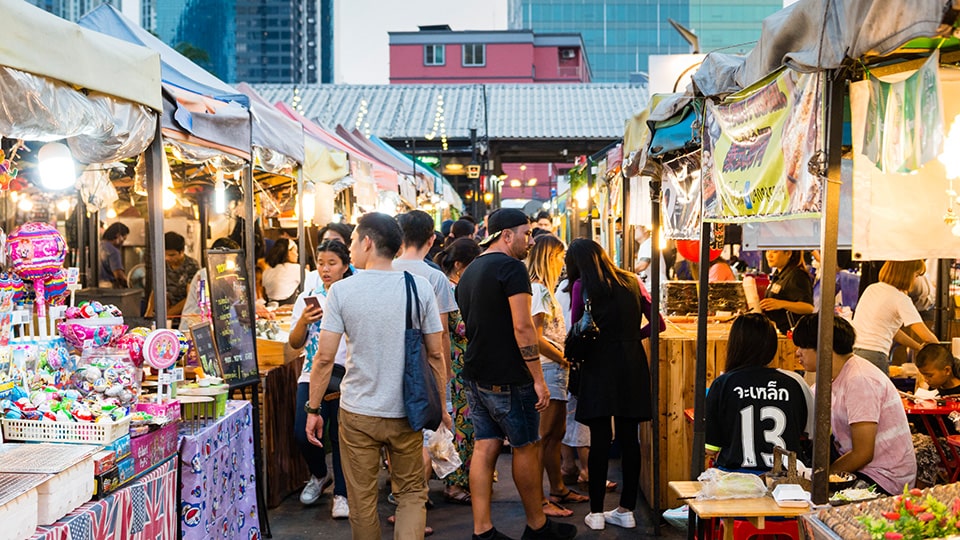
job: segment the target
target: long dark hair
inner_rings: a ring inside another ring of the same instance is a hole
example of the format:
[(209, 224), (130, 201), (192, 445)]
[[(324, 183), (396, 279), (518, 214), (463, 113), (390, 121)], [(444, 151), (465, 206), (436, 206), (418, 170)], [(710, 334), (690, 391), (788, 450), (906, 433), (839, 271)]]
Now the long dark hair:
[(637, 280), (634, 275), (616, 267), (612, 261), (600, 245), (592, 240), (586, 239), (575, 239), (566, 250), (565, 260), (568, 281), (564, 291), (571, 292), (573, 283), (578, 279), (582, 281), (582, 286), (588, 296), (593, 297), (605, 296), (611, 292), (616, 284), (627, 287), (630, 282)]
[(288, 252), (289, 254), (291, 240), (286, 238), (281, 238), (276, 240), (273, 246), (267, 254), (265, 260), (269, 266), (274, 267), (288, 262)]
[(350, 277), (353, 273), (350, 267), (351, 262), (350, 257), (349, 248), (339, 241), (334, 239), (321, 242), (316, 250), (317, 254), (328, 252), (336, 254), (347, 268), (346, 272), (344, 273), (343, 278)]
[(434, 257), (434, 262), (441, 267), (442, 271), (448, 276), (453, 274), (456, 262), (461, 263), (464, 267), (471, 263), (481, 252), (478, 244), (473, 238), (465, 237), (461, 237), (451, 242), (440, 252)]
[(725, 371), (729, 372), (738, 369), (752, 367), (761, 367), (769, 365), (776, 355), (778, 348), (778, 340), (776, 329), (767, 317), (758, 313), (749, 313), (737, 317), (732, 324), (729, 335)]

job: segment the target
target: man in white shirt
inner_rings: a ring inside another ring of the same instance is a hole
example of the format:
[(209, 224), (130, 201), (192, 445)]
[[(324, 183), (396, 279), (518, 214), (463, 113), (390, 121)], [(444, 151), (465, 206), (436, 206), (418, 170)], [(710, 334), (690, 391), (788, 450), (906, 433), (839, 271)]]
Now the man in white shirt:
[[(403, 234), (402, 252), (393, 262), (393, 270), (404, 271), (427, 278), (436, 297), (441, 323), (444, 329), (448, 329), (449, 315), (459, 309), (449, 280), (444, 273), (429, 266), (424, 260), (434, 243), (435, 239), (433, 218), (422, 210), (414, 210), (396, 217)], [(449, 332), (444, 332), (442, 336), (445, 368), (449, 378), (451, 374), (450, 343)]]
[[(635, 229), (635, 239), (639, 244), (639, 246), (635, 260), (635, 265), (634, 270), (640, 277), (643, 284), (648, 291), (652, 290), (652, 281), (650, 270), (652, 255), (652, 238), (650, 230), (645, 225), (637, 225)], [(661, 252), (660, 275), (661, 291), (665, 291), (665, 283), (667, 282), (666, 267), (665, 261)]]
[[(354, 539), (381, 538), (377, 508), (380, 447), (387, 447), (391, 458), (391, 479), (398, 504), (394, 538), (423, 538), (426, 517), (427, 486), (424, 480), (422, 454), (423, 436), (412, 429), (406, 417), (403, 396), (403, 378), (405, 363), (405, 317), (407, 300), (404, 273), (393, 270), (392, 262), (403, 242), (400, 227), (392, 217), (379, 213), (370, 213), (363, 216), (353, 234), (350, 248), (353, 264), (364, 271), (349, 279), (334, 283), (328, 292), (317, 352), (310, 380), (310, 394), (307, 404), (307, 438), (312, 443), (322, 447), (323, 421), (318, 414), (323, 394), (328, 385), (341, 335), (347, 335), (349, 353), (341, 386), (340, 437), (343, 468), (350, 500), (350, 522)], [(434, 295), (429, 293), (431, 283), (419, 276), (414, 276), (421, 316), (420, 324), (429, 360), (442, 396), (446, 385), (441, 335), (448, 331), (441, 324)]]

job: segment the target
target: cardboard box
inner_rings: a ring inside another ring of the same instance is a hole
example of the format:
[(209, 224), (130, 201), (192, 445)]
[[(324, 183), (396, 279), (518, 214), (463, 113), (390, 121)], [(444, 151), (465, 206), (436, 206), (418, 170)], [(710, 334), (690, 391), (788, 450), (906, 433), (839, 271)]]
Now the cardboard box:
[(94, 463), (94, 475), (100, 475), (112, 469), (116, 466), (116, 455), (114, 451), (110, 450), (103, 450), (93, 455)]
[(104, 450), (109, 450), (115, 452), (115, 460), (119, 460), (131, 454), (131, 439), (129, 433), (109, 444), (104, 446)]
[[(115, 467), (112, 469), (94, 477), (94, 492), (93, 496), (98, 499), (107, 495), (114, 491), (120, 486), (119, 469)], [(126, 458), (129, 460), (133, 458)]]
[(117, 468), (119, 475), (119, 481), (120, 485), (123, 485), (135, 478), (139, 474), (135, 469), (133, 456), (130, 456), (117, 463)]
[(178, 449), (178, 428), (179, 422), (173, 422), (161, 428), (131, 440), (131, 452), (133, 457), (135, 473), (139, 473), (149, 469), (166, 458), (177, 453)]
[(153, 416), (156, 424), (163, 425), (172, 422), (179, 421), (181, 417), (181, 406), (179, 400), (173, 399), (161, 403), (153, 402), (140, 402), (135, 405), (135, 412), (144, 412)]

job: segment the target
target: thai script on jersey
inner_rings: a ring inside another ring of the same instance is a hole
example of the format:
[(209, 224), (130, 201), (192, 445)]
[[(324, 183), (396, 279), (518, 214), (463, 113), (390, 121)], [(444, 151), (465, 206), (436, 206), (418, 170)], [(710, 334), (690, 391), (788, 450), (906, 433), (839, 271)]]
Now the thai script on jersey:
[(738, 386), (733, 389), (737, 393), (739, 398), (743, 399), (744, 397), (761, 400), (790, 401), (790, 394), (788, 389), (784, 388), (777, 388), (777, 381), (769, 381), (766, 386), (752, 386), (746, 387)]

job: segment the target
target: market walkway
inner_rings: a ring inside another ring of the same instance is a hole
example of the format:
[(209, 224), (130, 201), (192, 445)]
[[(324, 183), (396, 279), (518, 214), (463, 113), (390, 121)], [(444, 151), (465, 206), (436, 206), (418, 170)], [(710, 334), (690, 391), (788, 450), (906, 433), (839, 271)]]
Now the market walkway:
[[(315, 507), (305, 508), (299, 503), (298, 494), (291, 495), (277, 508), (271, 510), (269, 515), (273, 538), (285, 540), (350, 539), (350, 528), (347, 520), (334, 520), (330, 517), (331, 497), (329, 489)], [(499, 482), (494, 485), (493, 517), (499, 529), (514, 538), (520, 538), (525, 522), (521, 504), (512, 480), (510, 454), (502, 454), (498, 464)], [(430, 540), (468, 540), (472, 532), (472, 520), (470, 507), (450, 504), (442, 499), (442, 482), (434, 480), (430, 485), (430, 498), (437, 504), (433, 510), (428, 511), (427, 522), (436, 531)], [(649, 511), (642, 502), (637, 512), (638, 528), (630, 530), (609, 526), (604, 531), (590, 531), (584, 524), (583, 519), (588, 511), (588, 503), (569, 505), (575, 512), (574, 516), (560, 520), (576, 524), (579, 532), (578, 538), (589, 539), (622, 539), (653, 538), (653, 529)], [(385, 521), (395, 507), (386, 502), (388, 477), (385, 472), (381, 476), (381, 493), (379, 509), (382, 522), (384, 539), (392, 539), (393, 529)], [(661, 539), (672, 540), (686, 539), (686, 535), (665, 524), (661, 529)], [(619, 493), (609, 493), (606, 498), (605, 509), (615, 508)], [(611, 460), (610, 466), (611, 478), (619, 477), (619, 460)]]

